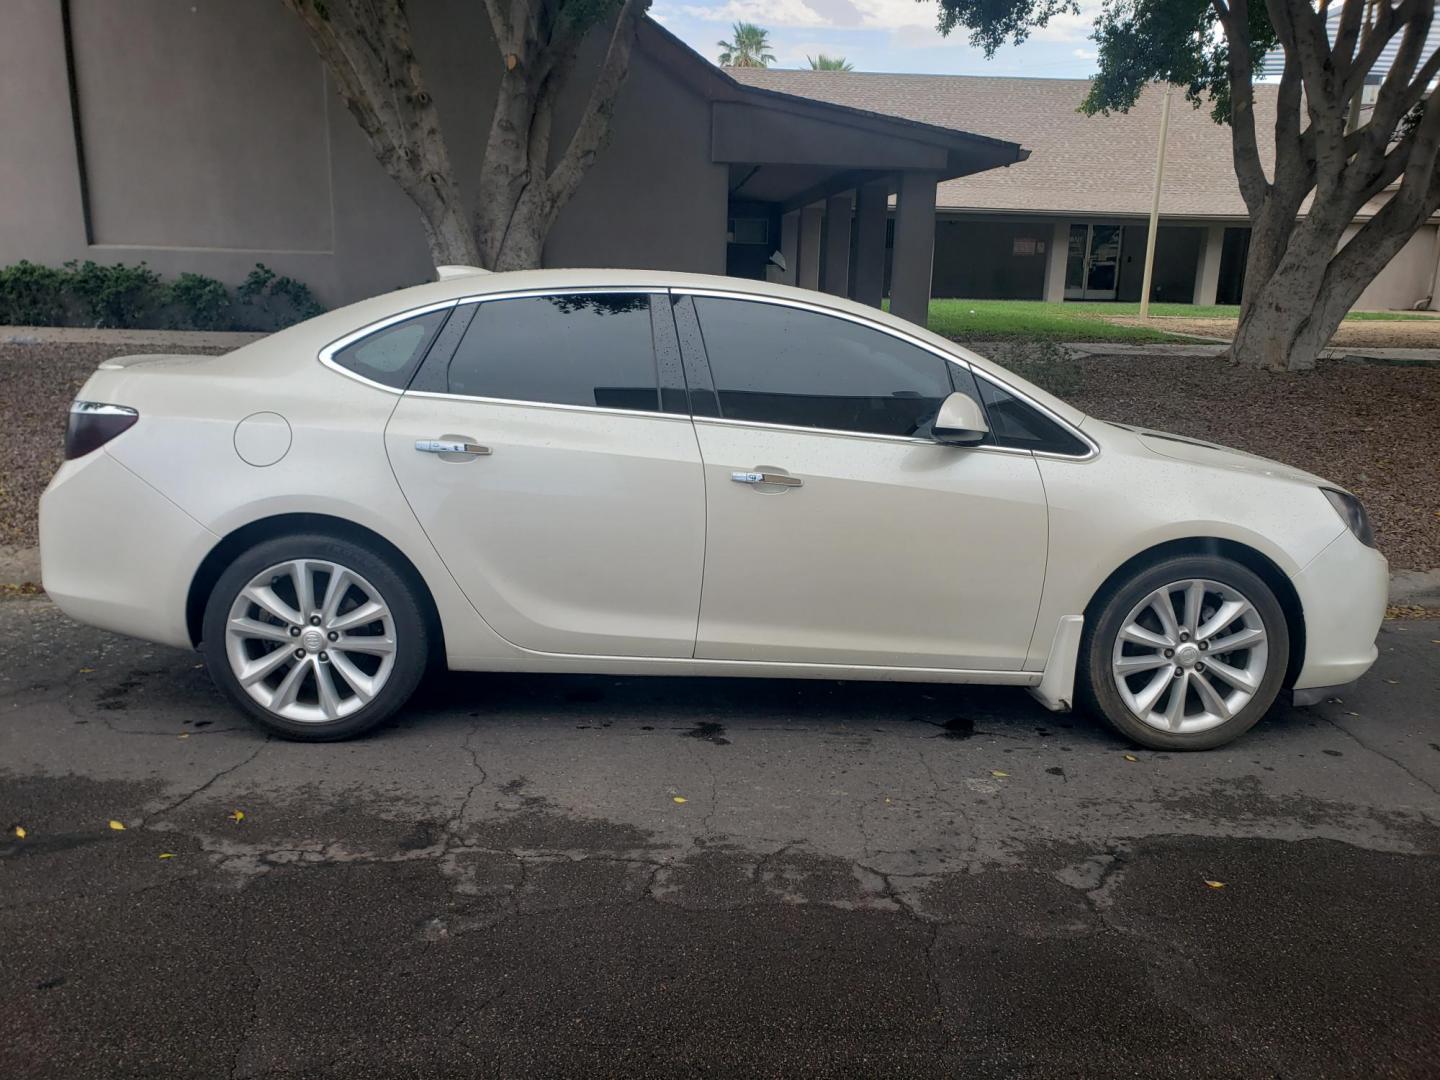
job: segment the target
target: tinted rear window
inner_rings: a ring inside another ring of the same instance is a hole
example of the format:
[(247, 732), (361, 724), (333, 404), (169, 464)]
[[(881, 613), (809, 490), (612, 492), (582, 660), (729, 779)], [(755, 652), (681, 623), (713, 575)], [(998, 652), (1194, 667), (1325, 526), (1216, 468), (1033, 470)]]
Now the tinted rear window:
[(447, 388), (450, 393), (529, 402), (655, 411), (660, 407), (649, 295), (597, 293), (492, 300), (481, 302), (448, 367)]

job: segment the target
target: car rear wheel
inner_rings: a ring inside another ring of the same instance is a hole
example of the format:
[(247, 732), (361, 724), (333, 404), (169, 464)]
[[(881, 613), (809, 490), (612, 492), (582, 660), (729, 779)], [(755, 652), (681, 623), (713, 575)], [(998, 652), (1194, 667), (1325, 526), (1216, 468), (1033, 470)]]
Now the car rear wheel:
[(384, 721), (406, 703), (424, 674), (429, 652), (429, 632), (415, 589), (381, 557), (357, 543), (321, 535), (302, 535), (265, 541), (237, 558), (214, 585), (204, 616), (202, 650), (213, 679), (240, 707), (267, 729), (288, 739), (328, 742), (357, 735)]
[(1162, 561), (1111, 587), (1098, 601), (1096, 617), (1087, 623), (1083, 639), (1078, 691), (1081, 700), (1124, 735), (1140, 745), (1158, 749), (1208, 749), (1228, 743), (1252, 727), (1271, 707), (1280, 691), (1289, 657), (1288, 626), (1277, 598), (1261, 578), (1242, 565), (1216, 556), (1183, 556)]

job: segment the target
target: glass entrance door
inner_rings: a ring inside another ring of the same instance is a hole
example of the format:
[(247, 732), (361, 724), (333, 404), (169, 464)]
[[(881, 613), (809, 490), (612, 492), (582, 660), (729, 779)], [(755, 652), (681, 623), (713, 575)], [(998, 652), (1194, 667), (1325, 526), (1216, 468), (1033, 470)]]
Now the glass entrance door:
[(1115, 300), (1117, 294), (1123, 231), (1120, 225), (1075, 225), (1070, 226), (1066, 271), (1065, 298), (1081, 300)]

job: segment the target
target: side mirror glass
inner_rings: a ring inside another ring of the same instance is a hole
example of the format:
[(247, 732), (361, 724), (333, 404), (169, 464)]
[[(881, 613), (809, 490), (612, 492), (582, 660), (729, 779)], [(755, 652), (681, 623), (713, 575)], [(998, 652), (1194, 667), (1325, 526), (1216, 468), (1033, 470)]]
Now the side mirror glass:
[(978, 401), (968, 395), (958, 392), (951, 392), (943, 401), (933, 424), (932, 433), (936, 442), (949, 445), (969, 446), (981, 443), (990, 430), (982, 408)]

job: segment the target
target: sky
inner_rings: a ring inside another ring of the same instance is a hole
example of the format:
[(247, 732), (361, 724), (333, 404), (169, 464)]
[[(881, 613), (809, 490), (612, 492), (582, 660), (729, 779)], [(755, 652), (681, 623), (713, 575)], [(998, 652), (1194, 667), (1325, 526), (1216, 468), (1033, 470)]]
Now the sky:
[(657, 21), (713, 62), (719, 55), (718, 41), (731, 39), (731, 25), (738, 20), (752, 22), (768, 30), (776, 60), (771, 67), (809, 68), (807, 57), (822, 52), (846, 57), (858, 71), (1082, 78), (1094, 73), (1094, 44), (1090, 39), (1093, 21), (1101, 6), (1100, 0), (1082, 0), (1079, 16), (1061, 16), (1020, 46), (1007, 46), (987, 61), (982, 51), (971, 46), (963, 29), (943, 38), (936, 30), (938, 7), (934, 0), (655, 0), (650, 13)]

